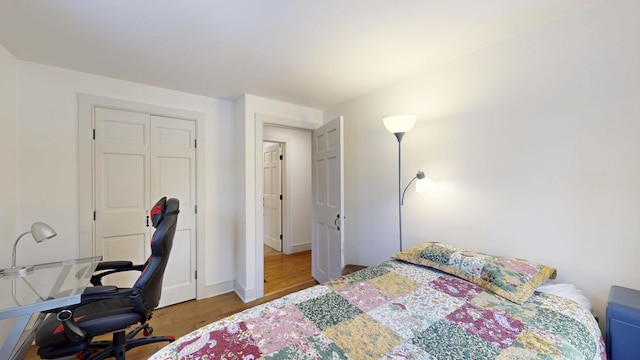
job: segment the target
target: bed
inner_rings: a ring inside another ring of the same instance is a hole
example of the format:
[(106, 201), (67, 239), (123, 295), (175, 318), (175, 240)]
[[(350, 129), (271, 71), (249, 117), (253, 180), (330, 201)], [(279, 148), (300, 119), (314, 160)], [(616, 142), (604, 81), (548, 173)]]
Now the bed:
[(153, 360), (180, 359), (434, 359), (606, 359), (604, 344), (597, 322), (586, 304), (581, 301), (539, 290), (554, 288), (547, 281), (555, 276), (555, 269), (520, 259), (498, 257), (469, 251), (441, 243), (425, 243), (395, 255), (393, 259), (326, 283), (303, 290), (241, 312), (193, 331), (165, 347), (152, 356)]

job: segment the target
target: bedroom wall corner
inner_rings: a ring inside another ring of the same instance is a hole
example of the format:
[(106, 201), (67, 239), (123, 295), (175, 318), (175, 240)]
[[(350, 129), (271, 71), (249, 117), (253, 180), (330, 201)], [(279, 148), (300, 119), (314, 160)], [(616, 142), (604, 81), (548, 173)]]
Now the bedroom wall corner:
[[(10, 249), (19, 233), (16, 225), (17, 215), (17, 196), (18, 192), (17, 161), (17, 139), (18, 99), (18, 60), (0, 43), (0, 133), (2, 137), (0, 144), (0, 162), (4, 174), (0, 178), (0, 197), (2, 201), (0, 205), (0, 240), (3, 249)], [(0, 342), (4, 343), (14, 320), (2, 320), (0, 328)], [(11, 256), (9, 251), (4, 251), (0, 261), (0, 268), (5, 268), (11, 266)]]
[[(17, 215), (17, 195), (18, 191), (17, 170), (17, 139), (18, 99), (18, 60), (0, 43), (0, 133), (3, 134), (0, 144), (0, 165), (2, 163), (3, 175), (0, 179), (0, 196), (3, 200), (0, 205), (0, 238), (4, 248), (10, 248), (19, 232), (16, 225)], [(0, 268), (8, 267), (11, 263), (10, 252), (6, 251), (0, 259)]]

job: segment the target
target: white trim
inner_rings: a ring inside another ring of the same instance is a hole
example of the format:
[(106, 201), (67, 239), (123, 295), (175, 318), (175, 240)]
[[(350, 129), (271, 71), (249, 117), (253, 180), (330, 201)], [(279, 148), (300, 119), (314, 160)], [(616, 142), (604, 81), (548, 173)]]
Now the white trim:
[(93, 193), (93, 176), (94, 172), (93, 163), (93, 115), (95, 107), (99, 107), (146, 113), (153, 115), (177, 118), (196, 121), (196, 134), (198, 141), (196, 152), (196, 202), (199, 210), (196, 216), (196, 250), (196, 265), (197, 273), (201, 275), (196, 278), (196, 295), (197, 299), (205, 298), (206, 290), (205, 241), (206, 215), (205, 156), (206, 152), (205, 129), (206, 117), (204, 113), (135, 102), (81, 93), (78, 97), (78, 137), (79, 155), (78, 159), (79, 239), (79, 257), (95, 256), (95, 243), (93, 213), (95, 201)]
[[(254, 234), (255, 250), (255, 277), (256, 285), (254, 291), (247, 292), (246, 295), (252, 294), (256, 297), (246, 297), (251, 300), (264, 297), (264, 259), (263, 238), (264, 226), (262, 217), (257, 214), (262, 214), (261, 207), (263, 195), (263, 180), (262, 161), (256, 161), (262, 158), (262, 144), (264, 140), (264, 128), (265, 124), (270, 126), (283, 127), (299, 130), (304, 130), (313, 131), (317, 126), (316, 124), (259, 113), (254, 113), (255, 135), (255, 179), (255, 193), (254, 204), (255, 224)], [(286, 208), (290, 208), (289, 203)], [(289, 183), (287, 178), (287, 184)]]
[[(234, 281), (235, 287), (234, 286), (234, 291), (240, 298), (244, 303), (258, 299), (257, 294), (257, 289), (245, 289), (236, 281)], [(264, 291), (264, 285), (262, 285), (262, 291)], [(259, 297), (261, 298), (264, 296), (262, 295)], [(259, 252), (263, 253), (263, 251), (262, 250)], [(261, 250), (263, 248), (261, 246), (260, 248)]]
[(206, 286), (206, 298), (212, 297), (228, 293), (234, 291), (234, 286), (235, 282), (232, 280), (228, 281)]
[(309, 241), (309, 243), (300, 244), (292, 245), (291, 248), (291, 253), (296, 253), (306, 251), (308, 251), (312, 249), (312, 245)]

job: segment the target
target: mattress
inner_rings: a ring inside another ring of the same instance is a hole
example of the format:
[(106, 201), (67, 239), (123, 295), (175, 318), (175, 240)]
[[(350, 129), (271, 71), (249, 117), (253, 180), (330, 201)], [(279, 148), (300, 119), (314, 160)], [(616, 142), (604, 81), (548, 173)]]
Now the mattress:
[(453, 359), (606, 359), (604, 344), (598, 325), (588, 308), (573, 300), (549, 293), (537, 291), (521, 304), (515, 303), (458, 277), (428, 267), (391, 260), (327, 283), (309, 288), (252, 308), (199, 328), (168, 345), (152, 356), (153, 360), (176, 359)]

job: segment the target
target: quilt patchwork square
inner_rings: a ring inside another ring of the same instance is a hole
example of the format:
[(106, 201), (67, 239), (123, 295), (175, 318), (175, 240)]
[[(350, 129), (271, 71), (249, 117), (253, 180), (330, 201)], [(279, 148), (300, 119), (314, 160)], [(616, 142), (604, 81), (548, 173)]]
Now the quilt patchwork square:
[(565, 349), (569, 346), (579, 351), (584, 358), (591, 359), (598, 351), (597, 344), (593, 341), (593, 337), (589, 333), (586, 327), (581, 325), (578, 321), (565, 315), (557, 313), (550, 309), (540, 307), (537, 312), (536, 316), (527, 320), (527, 325), (540, 329), (546, 333), (555, 337), (561, 338), (563, 334), (569, 333), (573, 335), (569, 339), (563, 346)]
[(387, 304), (368, 313), (371, 316), (384, 325), (392, 330), (405, 339), (411, 339), (418, 333), (429, 327), (435, 322), (443, 318), (464, 304), (464, 301), (452, 297), (435, 289), (428, 287), (424, 287), (402, 297), (395, 299)]
[(336, 292), (363, 311), (367, 312), (384, 304), (393, 298), (393, 297), (367, 281), (363, 281), (346, 288), (336, 290)]
[(324, 333), (334, 342), (352, 359), (370, 359), (379, 358), (387, 354), (392, 350), (404, 342), (404, 340), (392, 331), (376, 321), (366, 314), (362, 314), (349, 321), (338, 324), (325, 330)]
[(481, 287), (464, 280), (446, 275), (444, 275), (439, 277), (430, 283), (431, 286), (454, 297), (469, 301), (483, 291)]
[(510, 346), (525, 327), (523, 323), (506, 315), (482, 308), (467, 304), (461, 307), (446, 317), (451, 323), (477, 336), (494, 345), (504, 349)]
[(370, 284), (371, 283), (385, 292), (390, 295), (397, 297), (405, 295), (419, 288), (419, 285), (407, 278), (393, 272), (388, 272), (383, 275), (369, 280)]
[(350, 320), (363, 313), (362, 311), (334, 292), (332, 292), (297, 304), (296, 306), (302, 313), (320, 329), (324, 330), (341, 322)]
[(212, 357), (241, 358), (259, 358), (261, 354), (259, 349), (255, 342), (247, 332), (247, 326), (243, 321), (229, 326), (225, 328), (204, 333), (200, 336), (188, 342), (182, 344), (177, 348), (180, 359), (198, 359), (209, 356)]
[(323, 334), (319, 334), (321, 335), (309, 337), (306, 342), (298, 344), (294, 344), (273, 353), (263, 356), (264, 359), (275, 360), (288, 360), (292, 359), (303, 360), (316, 360), (321, 359), (344, 360), (348, 360), (349, 359), (340, 348)]
[(412, 339), (412, 343), (418, 346), (437, 359), (493, 359), (499, 355), (501, 351), (499, 348), (470, 333), (456, 326), (443, 321), (437, 321), (430, 327)]
[(279, 310), (264, 314), (260, 317), (248, 320), (246, 324), (255, 342), (264, 353), (271, 353), (282, 349), (291, 343), (298, 344), (307, 342), (307, 337), (315, 335), (319, 335), (321, 332), (314, 324), (307, 320), (301, 312), (292, 304)]

